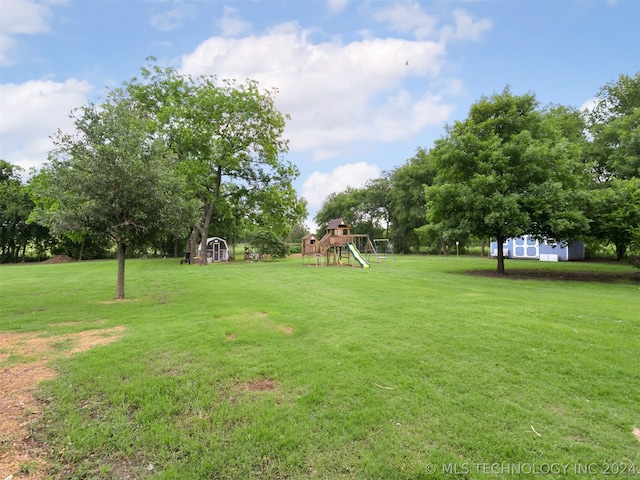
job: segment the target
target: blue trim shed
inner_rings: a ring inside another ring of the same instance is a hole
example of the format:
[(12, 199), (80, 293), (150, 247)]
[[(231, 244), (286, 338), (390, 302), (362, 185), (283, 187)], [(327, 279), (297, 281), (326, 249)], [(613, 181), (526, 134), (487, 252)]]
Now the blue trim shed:
[[(535, 259), (543, 261), (566, 261), (585, 260), (585, 255), (584, 244), (581, 240), (572, 242), (545, 240), (541, 242), (530, 235), (525, 235), (521, 237), (507, 239), (503, 245), (504, 257), (512, 259)], [(496, 241), (491, 241), (491, 256), (496, 258), (498, 254)]]

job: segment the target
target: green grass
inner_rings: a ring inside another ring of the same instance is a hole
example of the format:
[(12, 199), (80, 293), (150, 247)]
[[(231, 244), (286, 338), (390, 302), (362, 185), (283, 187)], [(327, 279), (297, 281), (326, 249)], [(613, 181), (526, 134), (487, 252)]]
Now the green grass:
[[(631, 431), (640, 424), (640, 284), (629, 282), (616, 283), (531, 280), (470, 276), (464, 271), (495, 268), (495, 261), (468, 257), (397, 257), (367, 269), (302, 267), (299, 259), (268, 262), (181, 266), (178, 260), (127, 260), (126, 301), (114, 302), (116, 262), (104, 261), (51, 265), (20, 265), (0, 267), (0, 330), (50, 335), (123, 325), (127, 331), (122, 339), (55, 363), (61, 376), (40, 386), (39, 395), (52, 398), (35, 433), (49, 444), (58, 478), (161, 478), (166, 479), (315, 478), (400, 479), (441, 478), (521, 478), (528, 475), (486, 473), (486, 465), (520, 466), (567, 465), (567, 478), (577, 478), (580, 466), (595, 464), (599, 473), (609, 464), (640, 467), (640, 444)], [(507, 261), (507, 272), (520, 268), (614, 272), (631, 271), (628, 266), (599, 263), (548, 263)], [(273, 389), (252, 391), (247, 384), (270, 379)]]

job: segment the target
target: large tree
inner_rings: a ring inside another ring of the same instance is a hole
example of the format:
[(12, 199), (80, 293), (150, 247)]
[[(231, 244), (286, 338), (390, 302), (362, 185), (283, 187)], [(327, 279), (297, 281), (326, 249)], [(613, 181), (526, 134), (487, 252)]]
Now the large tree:
[(360, 201), (358, 189), (349, 186), (344, 190), (340, 192), (333, 192), (326, 196), (321, 206), (314, 218), (314, 220), (321, 230), (318, 234), (324, 234), (324, 227), (334, 219), (342, 218), (353, 228), (360, 220), (360, 213), (359, 209)]
[[(212, 225), (231, 211), (262, 227), (266, 224), (286, 238), (291, 228), (306, 216), (306, 206), (292, 187), (292, 182), (299, 174), (297, 167), (282, 158), (288, 149), (288, 141), (283, 138), (286, 116), (279, 112), (274, 103), (275, 90), (260, 89), (256, 81), (237, 82), (233, 80), (218, 81), (214, 76), (202, 76), (195, 78), (181, 74), (171, 68), (153, 67), (142, 69), (142, 80), (134, 79), (126, 85), (128, 91), (147, 106), (154, 114), (159, 135), (178, 157), (180, 170), (188, 179), (190, 193), (199, 200), (201, 212), (190, 240), (190, 249), (195, 250), (196, 237), (200, 239), (200, 250), (205, 251), (206, 240)], [(199, 262), (204, 265), (207, 261), (203, 254)], [(233, 209), (226, 208), (231, 204)]]
[(192, 204), (185, 199), (185, 183), (182, 176), (176, 174), (172, 153), (154, 131), (148, 111), (124, 91), (117, 89), (110, 92), (102, 105), (89, 104), (78, 109), (72, 114), (75, 130), (71, 133), (58, 131), (53, 138), (55, 147), (50, 153), (49, 160), (33, 184), (34, 197), (38, 205), (34, 217), (59, 235), (88, 232), (110, 238), (116, 244), (118, 264), (116, 299), (124, 299), (125, 257), (128, 247), (143, 246), (167, 232), (182, 234), (192, 224), (195, 211)]
[(33, 209), (34, 205), (29, 195), (28, 187), (22, 183), (22, 169), (3, 160), (0, 160), (0, 238), (1, 250), (0, 261), (5, 262), (17, 261), (21, 256), (25, 260), (27, 245), (45, 242), (49, 237), (47, 229), (39, 225), (29, 223), (28, 219)]
[(607, 181), (599, 184), (590, 192), (590, 205), (591, 235), (596, 239), (615, 245), (617, 259), (621, 260), (626, 256), (628, 248), (637, 240), (640, 227), (640, 178), (620, 179), (614, 177)]
[(633, 76), (621, 75), (616, 82), (609, 83), (600, 89), (596, 98), (595, 106), (586, 117), (592, 139), (586, 151), (589, 159), (595, 165), (594, 172), (593, 191), (590, 197), (591, 235), (596, 241), (614, 244), (618, 260), (623, 259), (633, 244), (637, 250), (640, 219), (640, 184), (638, 180), (640, 176), (640, 72)]
[(326, 197), (320, 209), (313, 218), (320, 228), (319, 234), (324, 234), (324, 228), (332, 219), (343, 218), (350, 226), (351, 232), (355, 234), (367, 234), (371, 239), (384, 235), (388, 222), (387, 194), (389, 186), (388, 178), (382, 178), (369, 180), (364, 187), (360, 188), (347, 187), (344, 191), (332, 193)]
[(390, 220), (391, 226), (389, 235), (397, 251), (406, 253), (413, 247), (419, 247), (420, 240), (416, 230), (426, 224), (426, 209), (425, 188), (433, 184), (436, 174), (432, 158), (427, 150), (419, 148), (414, 156), (403, 165), (395, 169), (391, 175), (391, 188), (389, 193), (390, 213)]
[(621, 75), (616, 82), (609, 83), (601, 88), (597, 95), (595, 105), (587, 117), (589, 129), (593, 139), (590, 153), (598, 168), (601, 181), (612, 177), (627, 179), (640, 177), (640, 71), (633, 76)]
[(568, 139), (558, 125), (556, 116), (540, 111), (534, 94), (514, 95), (506, 87), (501, 93), (482, 98), (472, 106), (467, 119), (456, 123), (447, 129), (447, 135), (437, 141), (430, 154), (434, 158), (437, 174), (434, 185), (426, 189), (428, 219), (449, 236), (470, 234), (496, 239), (499, 246), (497, 268), (498, 274), (504, 274), (504, 258), (501, 246), (507, 238), (530, 234), (540, 238), (553, 238), (563, 241), (571, 241), (587, 230), (587, 221), (583, 212), (584, 190), (587, 179), (585, 165), (581, 162), (579, 144)]

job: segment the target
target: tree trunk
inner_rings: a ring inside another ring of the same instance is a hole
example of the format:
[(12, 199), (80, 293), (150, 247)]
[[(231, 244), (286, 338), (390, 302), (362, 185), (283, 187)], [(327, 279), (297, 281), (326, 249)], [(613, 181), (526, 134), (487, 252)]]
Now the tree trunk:
[(194, 260), (194, 257), (197, 256), (197, 248), (198, 230), (195, 226), (189, 236), (187, 243), (186, 251), (191, 253), (191, 259)]
[(210, 226), (210, 220), (208, 216), (204, 223), (201, 234), (201, 238), (199, 250), (200, 254), (199, 264), (203, 266), (208, 265), (206, 248), (207, 246), (208, 231)]
[(17, 260), (17, 256), (15, 253), (15, 241), (11, 238), (8, 242), (8, 255), (12, 263), (15, 260)]
[(118, 265), (117, 278), (116, 299), (120, 300), (125, 298), (124, 286), (125, 276), (125, 261), (126, 245), (123, 243), (117, 243), (117, 261)]
[(486, 238), (482, 238), (482, 247), (481, 256), (484, 257), (485, 255)]
[(497, 255), (498, 253), (497, 262), (497, 275), (505, 275), (504, 260), (504, 252), (503, 247), (505, 239), (501, 235), (496, 238), (497, 242)]
[(625, 257), (626, 253), (626, 245), (623, 243), (617, 243), (615, 244), (616, 248), (616, 256), (618, 261), (620, 261)]
[(216, 170), (216, 182), (211, 200), (204, 212), (204, 217), (201, 222), (202, 226), (201, 235), (201, 248), (200, 265), (207, 265), (206, 246), (206, 242), (209, 232), (209, 228), (216, 210), (216, 203), (220, 196), (220, 190), (222, 179), (222, 166), (218, 166)]
[(79, 256), (78, 261), (82, 261), (83, 257), (83, 252), (85, 240), (83, 236), (83, 239), (82, 239), (79, 251)]
[(208, 264), (206, 252), (207, 239), (210, 226), (216, 207), (215, 200), (210, 203), (210, 204), (207, 210), (202, 227), (201, 233), (200, 254), (200, 258), (199, 265), (206, 265)]

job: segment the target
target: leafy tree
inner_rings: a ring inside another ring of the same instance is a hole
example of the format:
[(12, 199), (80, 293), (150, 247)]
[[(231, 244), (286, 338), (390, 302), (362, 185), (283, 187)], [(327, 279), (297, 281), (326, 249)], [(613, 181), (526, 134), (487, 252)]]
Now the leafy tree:
[(362, 216), (371, 227), (369, 232), (370, 236), (377, 236), (377, 232), (383, 233), (388, 232), (390, 224), (390, 199), (389, 195), (391, 188), (391, 183), (390, 174), (385, 172), (381, 177), (369, 180), (361, 191), (361, 204)]
[(261, 229), (257, 229), (250, 235), (249, 240), (250, 245), (254, 247), (259, 254), (270, 255), (274, 258), (285, 258), (288, 250), (287, 246), (276, 233), (268, 229)]
[(605, 180), (613, 176), (624, 179), (640, 177), (640, 71), (633, 76), (621, 75), (617, 81), (608, 84), (601, 88), (597, 96), (596, 104), (588, 116), (588, 124), (593, 140), (590, 152), (596, 163), (601, 180)]
[(326, 197), (314, 218), (314, 220), (320, 228), (321, 232), (317, 232), (319, 235), (324, 233), (324, 226), (328, 225), (333, 219), (342, 218), (353, 228), (357, 225), (361, 217), (359, 209), (361, 200), (357, 189), (348, 186), (343, 192), (333, 192)]
[[(200, 238), (200, 248), (204, 250), (207, 236), (213, 222), (222, 219), (230, 211), (225, 205), (233, 204), (235, 213), (256, 224), (278, 230), (284, 236), (288, 235), (290, 228), (306, 216), (306, 206), (297, 196), (291, 182), (300, 174), (295, 166), (280, 157), (288, 151), (288, 141), (282, 138), (286, 117), (277, 110), (274, 102), (275, 90), (260, 90), (256, 81), (248, 81), (242, 84), (232, 80), (217, 81), (216, 77), (204, 76), (196, 78), (181, 75), (173, 69), (154, 66), (142, 70), (142, 82), (135, 78), (126, 85), (127, 90), (153, 113), (156, 120), (155, 128), (179, 160), (179, 170), (188, 178), (188, 192), (200, 201), (200, 219), (195, 223), (190, 249), (195, 250), (196, 237)], [(202, 258), (200, 263), (206, 266), (206, 259)]]
[(590, 205), (591, 235), (597, 239), (615, 245), (617, 258), (621, 260), (626, 256), (627, 250), (637, 236), (640, 225), (640, 178), (634, 178), (626, 180), (616, 178), (612, 178), (608, 181), (600, 184), (590, 192)]
[(309, 233), (308, 227), (301, 223), (294, 226), (287, 240), (288, 243), (301, 243), (303, 237)]
[(109, 238), (102, 236), (98, 236), (89, 234), (77, 235), (71, 234), (61, 236), (51, 243), (48, 249), (52, 255), (66, 255), (79, 261), (86, 260), (106, 258), (111, 258), (113, 243)]
[(0, 242), (2, 246), (0, 260), (9, 262), (16, 261), (21, 257), (25, 262), (26, 249), (29, 244), (37, 246), (51, 239), (48, 230), (40, 225), (28, 223), (28, 219), (33, 209), (34, 204), (30, 197), (28, 186), (23, 185), (21, 177), (23, 169), (0, 159)]
[(384, 177), (370, 180), (361, 188), (347, 187), (344, 191), (332, 193), (326, 197), (320, 209), (314, 218), (320, 229), (319, 235), (324, 234), (324, 226), (334, 219), (343, 218), (350, 226), (352, 233), (361, 234), (367, 234), (371, 238), (383, 235), (388, 225), (389, 220), (388, 207), (388, 192), (390, 188), (390, 182), (388, 178)]
[(66, 134), (59, 130), (54, 137), (55, 149), (50, 152), (49, 162), (43, 169), (33, 188), (37, 206), (34, 217), (50, 228), (54, 234), (61, 235), (88, 232), (110, 238), (116, 244), (118, 264), (116, 299), (124, 299), (125, 259), (127, 248), (144, 246), (156, 238), (170, 232), (178, 234), (193, 222), (193, 206), (183, 198), (185, 186), (183, 177), (177, 174), (172, 164), (173, 156), (151, 127), (148, 112), (124, 91), (118, 89), (110, 92), (102, 105), (89, 104), (78, 109), (72, 115), (76, 131)]
[(625, 257), (629, 248), (635, 249), (638, 244), (636, 239), (640, 223), (638, 199), (640, 198), (638, 178), (640, 178), (640, 72), (633, 76), (621, 75), (617, 81), (609, 83), (600, 89), (595, 106), (586, 118), (592, 138), (586, 150), (588, 159), (595, 165), (595, 176), (590, 197), (591, 235), (595, 240), (615, 245), (617, 258), (621, 260)]
[[(587, 220), (583, 212), (587, 178), (585, 166), (580, 159), (580, 145), (568, 140), (554, 118), (537, 110), (538, 103), (532, 93), (515, 97), (507, 87), (502, 93), (482, 98), (471, 107), (468, 118), (447, 129), (447, 136), (437, 141), (431, 153), (438, 173), (433, 186), (427, 188), (426, 193), (429, 220), (438, 226), (444, 236), (451, 239), (469, 234), (497, 239), (499, 247), (507, 238), (531, 234), (539, 238), (554, 238), (565, 241), (573, 240), (587, 230)], [(498, 248), (497, 272), (504, 275), (504, 260), (502, 248)]]
[(425, 187), (432, 185), (436, 175), (434, 161), (427, 150), (419, 148), (414, 156), (403, 165), (395, 169), (391, 174), (391, 186), (389, 194), (389, 213), (391, 225), (389, 235), (397, 251), (405, 253), (409, 251), (411, 247), (419, 247), (420, 239), (416, 233), (416, 229), (425, 225), (427, 209), (426, 208)]

